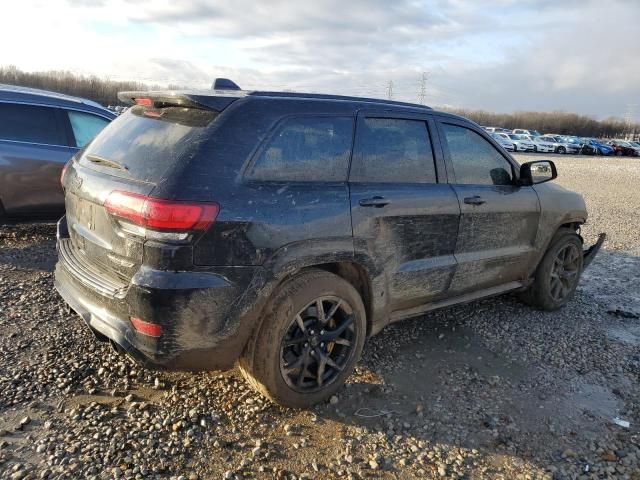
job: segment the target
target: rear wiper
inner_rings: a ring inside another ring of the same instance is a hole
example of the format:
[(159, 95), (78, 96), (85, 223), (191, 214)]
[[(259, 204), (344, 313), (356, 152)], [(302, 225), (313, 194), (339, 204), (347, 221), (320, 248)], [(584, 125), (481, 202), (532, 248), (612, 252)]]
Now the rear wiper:
[(92, 154), (89, 154), (84, 157), (91, 162), (109, 167), (123, 170), (128, 171), (128, 167), (119, 163), (115, 161), (111, 160)]

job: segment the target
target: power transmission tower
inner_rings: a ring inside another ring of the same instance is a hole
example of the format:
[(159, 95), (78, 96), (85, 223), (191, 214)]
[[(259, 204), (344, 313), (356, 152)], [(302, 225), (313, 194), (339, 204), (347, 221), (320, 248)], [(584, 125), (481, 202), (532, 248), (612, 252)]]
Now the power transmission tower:
[(426, 100), (426, 84), (428, 77), (428, 73), (423, 71), (421, 76), (420, 83), (420, 88), (418, 94), (418, 103), (424, 105)]
[(625, 115), (625, 119), (626, 129), (628, 133), (628, 136), (633, 136), (635, 132), (634, 133), (635, 113), (637, 105), (632, 103), (627, 104), (627, 109)]
[(391, 79), (388, 83), (387, 88), (387, 97), (390, 101), (393, 97), (393, 82)]

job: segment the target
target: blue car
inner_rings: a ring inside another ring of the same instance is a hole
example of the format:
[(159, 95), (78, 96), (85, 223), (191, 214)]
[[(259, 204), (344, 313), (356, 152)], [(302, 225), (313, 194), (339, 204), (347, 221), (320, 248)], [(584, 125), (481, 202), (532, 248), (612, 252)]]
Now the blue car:
[(62, 169), (69, 159), (115, 118), (116, 114), (92, 101), (47, 91), (8, 85), (0, 85), (0, 218), (51, 218), (60, 216), (64, 211), (64, 199), (60, 181)]
[(593, 138), (582, 138), (583, 147), (581, 153), (589, 155), (604, 155), (608, 156), (613, 154), (614, 150), (611, 146), (606, 145)]

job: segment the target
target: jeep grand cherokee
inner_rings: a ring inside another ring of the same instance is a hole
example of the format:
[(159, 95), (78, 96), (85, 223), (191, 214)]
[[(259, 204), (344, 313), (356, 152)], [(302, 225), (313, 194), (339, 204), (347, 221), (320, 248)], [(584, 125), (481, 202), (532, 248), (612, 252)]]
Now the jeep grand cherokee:
[(69, 163), (63, 176), (67, 212), (58, 225), (56, 289), (101, 339), (109, 340), (145, 364), (177, 369), (226, 369), (237, 363), (253, 387), (280, 404), (302, 408), (326, 399), (344, 383), (361, 354), (366, 338), (392, 322), (437, 308), (517, 290), (531, 305), (546, 310), (559, 309), (571, 298), (581, 274), (605, 238), (585, 252), (578, 228), (588, 219), (583, 198), (548, 181), (556, 177), (556, 168), (550, 160), (519, 164), (480, 127), (467, 119), (414, 104), (342, 96), (219, 89), (201, 92), (127, 92), (119, 96), (133, 107), (115, 120)]

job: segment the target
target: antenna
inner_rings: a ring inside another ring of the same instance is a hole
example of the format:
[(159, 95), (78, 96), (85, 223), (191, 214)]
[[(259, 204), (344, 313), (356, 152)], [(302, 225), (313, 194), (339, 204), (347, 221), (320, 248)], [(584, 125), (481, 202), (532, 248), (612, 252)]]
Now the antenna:
[(390, 100), (392, 100), (393, 96), (393, 81), (391, 80), (389, 80), (387, 87), (387, 98)]
[(224, 78), (216, 78), (212, 86), (212, 90), (241, 90), (239, 86), (232, 81), (228, 79)]

